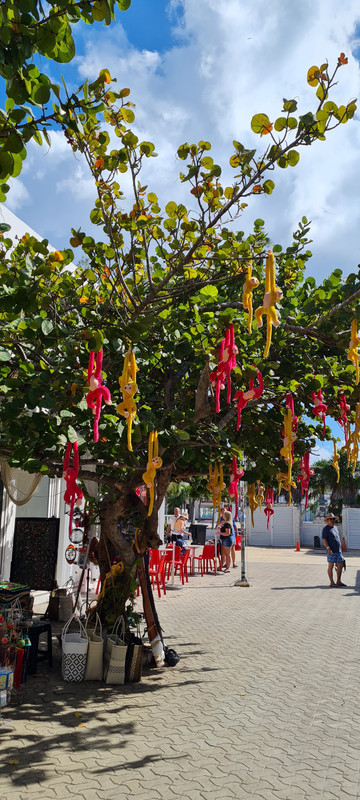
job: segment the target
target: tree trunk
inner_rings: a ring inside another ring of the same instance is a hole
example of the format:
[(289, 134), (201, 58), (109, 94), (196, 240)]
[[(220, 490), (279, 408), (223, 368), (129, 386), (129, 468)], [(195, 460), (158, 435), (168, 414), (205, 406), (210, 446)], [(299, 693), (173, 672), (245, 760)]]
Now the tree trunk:
[[(171, 476), (171, 465), (160, 471), (157, 480), (157, 494), (151, 516), (147, 517), (147, 508), (134, 492), (121, 493), (121, 484), (116, 495), (105, 498), (100, 511), (101, 530), (98, 555), (102, 589), (99, 599), (99, 609), (104, 622), (110, 624), (112, 620), (124, 613), (126, 604), (136, 590), (136, 569), (142, 554), (149, 548), (157, 549), (162, 542), (157, 532), (158, 524), (158, 510), (164, 498)], [(119, 558), (118, 564), (113, 564), (116, 552)]]

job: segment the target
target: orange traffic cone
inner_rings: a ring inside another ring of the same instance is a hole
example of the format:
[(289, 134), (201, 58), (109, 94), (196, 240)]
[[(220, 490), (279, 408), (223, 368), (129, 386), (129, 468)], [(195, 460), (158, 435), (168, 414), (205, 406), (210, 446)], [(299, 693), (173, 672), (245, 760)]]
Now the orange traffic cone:
[(300, 543), (298, 540), (296, 543), (296, 551), (299, 552), (300, 552)]

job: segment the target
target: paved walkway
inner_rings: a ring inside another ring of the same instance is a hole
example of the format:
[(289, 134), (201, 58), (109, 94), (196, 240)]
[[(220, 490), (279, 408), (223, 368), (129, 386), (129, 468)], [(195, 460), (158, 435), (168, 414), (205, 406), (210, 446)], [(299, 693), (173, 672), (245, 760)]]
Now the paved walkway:
[(360, 556), (346, 553), (348, 566), (345, 576), (348, 588), (328, 589), (324, 554), (315, 551), (301, 552), (248, 548), (248, 588), (233, 587), (241, 569), (222, 575), (191, 578), (187, 588), (170, 592), (157, 603), (167, 642), (182, 655), (178, 667), (148, 671), (141, 684), (115, 688), (95, 684), (63, 684), (56, 666), (49, 675), (29, 679), (26, 703), (3, 714), (14, 722), (0, 731), (0, 796), (7, 800), (113, 800), (177, 800), (244, 800), (352, 800), (360, 797), (359, 601)]

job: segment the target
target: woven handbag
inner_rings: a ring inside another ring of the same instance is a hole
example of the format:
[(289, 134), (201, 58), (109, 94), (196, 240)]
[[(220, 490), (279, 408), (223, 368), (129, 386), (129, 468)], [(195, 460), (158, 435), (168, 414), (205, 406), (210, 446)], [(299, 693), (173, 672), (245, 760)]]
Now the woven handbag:
[(102, 680), (103, 674), (104, 641), (102, 635), (102, 627), (99, 615), (96, 613), (95, 627), (91, 629), (88, 629), (88, 617), (86, 621), (85, 630), (89, 639), (85, 675), (84, 680)]
[[(106, 643), (104, 661), (104, 680), (106, 684), (124, 684), (125, 680), (125, 666), (127, 649), (127, 645), (125, 641), (125, 625), (123, 617), (119, 617), (115, 623), (111, 633), (108, 637)], [(121, 634), (119, 636), (119, 628)]]
[[(84, 678), (86, 666), (88, 644), (88, 637), (86, 631), (79, 618), (73, 613), (63, 628), (62, 635), (62, 674), (63, 680), (81, 682)], [(79, 631), (73, 631), (69, 632), (70, 625), (73, 621), (79, 624)]]

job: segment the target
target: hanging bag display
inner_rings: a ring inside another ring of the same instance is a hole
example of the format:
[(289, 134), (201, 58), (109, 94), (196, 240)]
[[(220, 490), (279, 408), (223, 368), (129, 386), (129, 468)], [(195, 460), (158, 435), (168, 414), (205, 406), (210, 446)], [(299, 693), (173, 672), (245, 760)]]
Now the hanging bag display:
[[(62, 678), (66, 681), (75, 681), (79, 682), (83, 680), (85, 674), (88, 644), (88, 637), (86, 631), (79, 618), (73, 613), (63, 628), (62, 635)], [(70, 625), (74, 620), (79, 626), (79, 631), (73, 631), (69, 632)]]
[(138, 625), (136, 634), (130, 631), (126, 635), (126, 639), (128, 644), (127, 649), (125, 671), (125, 680), (131, 682), (137, 682), (141, 681), (143, 660), (143, 642), (140, 634), (140, 630)]
[[(124, 684), (125, 680), (125, 667), (127, 647), (125, 640), (125, 625), (123, 617), (119, 617), (115, 623), (111, 633), (108, 637), (106, 642), (104, 662), (104, 679), (106, 684)], [(121, 631), (121, 635), (119, 635), (119, 628)]]
[(73, 604), (74, 582), (72, 577), (70, 577), (63, 587), (54, 589), (50, 595), (47, 615), (50, 620), (57, 621), (67, 621), (74, 611)]
[(103, 674), (103, 666), (104, 644), (102, 636), (102, 627), (99, 615), (96, 612), (95, 617), (95, 627), (91, 629), (88, 629), (88, 617), (85, 626), (85, 630), (88, 636), (89, 641), (88, 646), (85, 675), (84, 680), (102, 680)]

